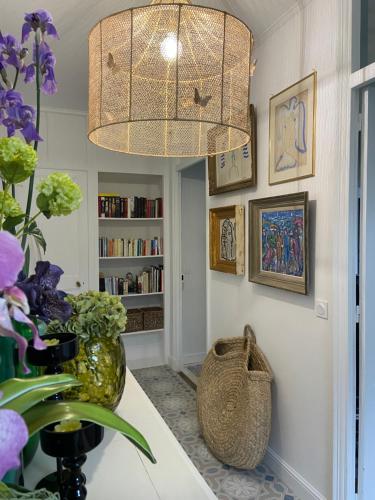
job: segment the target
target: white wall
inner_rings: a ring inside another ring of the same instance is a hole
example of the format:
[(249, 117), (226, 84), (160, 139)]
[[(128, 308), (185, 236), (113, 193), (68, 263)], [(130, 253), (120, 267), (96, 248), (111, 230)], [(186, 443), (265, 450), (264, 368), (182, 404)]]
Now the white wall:
[[(297, 9), (275, 27), (256, 46), (257, 69), (253, 82), (251, 98), (256, 107), (258, 119), (258, 187), (208, 198), (210, 207), (243, 203), (246, 208), (246, 229), (247, 224), (248, 200), (308, 190), (311, 203), (311, 290), (308, 297), (249, 283), (247, 277), (242, 278), (215, 272), (209, 274), (209, 343), (220, 337), (241, 335), (243, 327), (248, 322), (254, 327), (259, 344), (266, 354), (274, 371), (272, 433), (270, 442), (272, 465), (289, 479), (297, 478), (296, 491), (303, 498), (331, 498), (332, 437), (332, 379), (331, 320), (318, 319), (314, 312), (314, 303), (317, 298), (333, 302), (332, 264), (333, 260), (332, 240), (337, 223), (335, 202), (338, 186), (336, 174), (340, 166), (337, 162), (339, 121), (338, 82), (338, 31), (339, 15), (336, 0), (311, 0), (303, 10)], [(314, 70), (318, 71), (318, 84), (316, 174), (313, 178), (272, 187), (268, 185), (269, 98)]]
[[(165, 297), (166, 311), (170, 311), (169, 305), (170, 300), (169, 271), (169, 211), (170, 167), (167, 160), (152, 158), (134, 157), (101, 149), (91, 144), (87, 138), (86, 114), (70, 111), (45, 109), (42, 113), (41, 120), (42, 127), (40, 132), (45, 141), (40, 144), (39, 155), (39, 168), (42, 174), (43, 169), (84, 172), (87, 183), (85, 190), (87, 197), (83, 204), (84, 218), (86, 226), (82, 225), (82, 230), (85, 234), (86, 246), (81, 248), (85, 258), (88, 262), (88, 281), (86, 289), (98, 289), (99, 262), (98, 257), (98, 228), (97, 211), (98, 171), (119, 172), (146, 174), (163, 175), (164, 183), (165, 225), (164, 240), (165, 244), (166, 286)], [(170, 318), (168, 313), (165, 319), (165, 343), (163, 335), (151, 335), (139, 337), (127, 337), (124, 341), (127, 352), (127, 357), (130, 367), (149, 366), (163, 364), (169, 353), (169, 330)], [(56, 264), (66, 261), (64, 257), (68, 251), (66, 247), (68, 240), (61, 235), (61, 245), (53, 245), (60, 249), (48, 257)], [(57, 220), (52, 218), (47, 225), (59, 224)]]

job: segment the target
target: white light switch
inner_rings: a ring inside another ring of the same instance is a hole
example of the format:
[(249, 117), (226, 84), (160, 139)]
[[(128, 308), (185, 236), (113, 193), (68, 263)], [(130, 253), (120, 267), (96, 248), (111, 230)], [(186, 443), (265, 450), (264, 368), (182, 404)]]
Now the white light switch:
[(328, 302), (326, 301), (321, 300), (317, 300), (315, 306), (315, 310), (316, 316), (322, 319), (328, 319)]

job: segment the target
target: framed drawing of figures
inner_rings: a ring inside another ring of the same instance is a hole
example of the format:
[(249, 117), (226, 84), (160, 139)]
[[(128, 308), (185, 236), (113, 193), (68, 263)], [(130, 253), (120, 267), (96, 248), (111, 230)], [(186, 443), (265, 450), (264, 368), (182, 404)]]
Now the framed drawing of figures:
[(244, 275), (244, 253), (245, 249), (244, 234), (244, 206), (229, 206), (227, 207), (216, 208), (210, 210), (210, 268), (217, 271), (239, 275)]
[(316, 71), (307, 77), (270, 99), (270, 123), (269, 127), (270, 139), (269, 168), (269, 185), (277, 184), (303, 178), (314, 176), (315, 172), (315, 147), (316, 95), (317, 75)]
[(251, 135), (250, 142), (246, 145), (232, 152), (220, 154), (216, 156), (211, 156), (208, 158), (209, 180), (209, 196), (255, 186), (257, 180), (256, 139), (257, 135), (256, 130), (256, 115), (254, 106), (251, 105), (249, 114)]
[(254, 200), (249, 202), (249, 281), (307, 295), (308, 291), (309, 245), (308, 192), (294, 194)]

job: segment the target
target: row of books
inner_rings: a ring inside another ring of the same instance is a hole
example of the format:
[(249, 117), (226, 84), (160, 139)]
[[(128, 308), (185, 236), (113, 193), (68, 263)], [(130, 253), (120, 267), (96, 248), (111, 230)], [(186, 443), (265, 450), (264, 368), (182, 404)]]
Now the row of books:
[(111, 276), (106, 278), (101, 272), (99, 279), (99, 287), (100, 291), (105, 291), (113, 295), (141, 294), (156, 293), (163, 292), (164, 288), (164, 271), (163, 266), (150, 266), (152, 267), (145, 268), (133, 277), (132, 273), (127, 273), (126, 277)]
[(138, 239), (125, 239), (121, 238), (111, 239), (104, 237), (99, 237), (99, 257), (121, 257), (152, 256), (163, 255), (163, 239), (156, 237), (150, 240)]
[(144, 197), (131, 196), (127, 197), (122, 197), (117, 194), (99, 193), (98, 198), (98, 218), (163, 218), (163, 198), (152, 199), (148, 199)]

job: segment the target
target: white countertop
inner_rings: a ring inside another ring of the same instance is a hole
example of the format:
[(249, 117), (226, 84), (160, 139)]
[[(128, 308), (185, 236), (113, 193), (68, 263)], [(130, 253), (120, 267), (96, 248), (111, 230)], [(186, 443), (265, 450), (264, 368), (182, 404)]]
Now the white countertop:
[[(126, 439), (122, 435), (106, 430), (103, 442), (96, 449), (89, 453), (87, 461), (83, 468), (87, 478), (88, 500), (216, 500), (215, 496), (188, 457), (164, 421), (129, 370), (128, 370), (123, 398), (116, 412), (137, 428), (147, 439), (158, 463), (154, 465)], [(55, 460), (42, 452), (39, 448), (34, 460), (25, 471), (25, 486), (32, 490), (40, 479), (56, 469)]]

